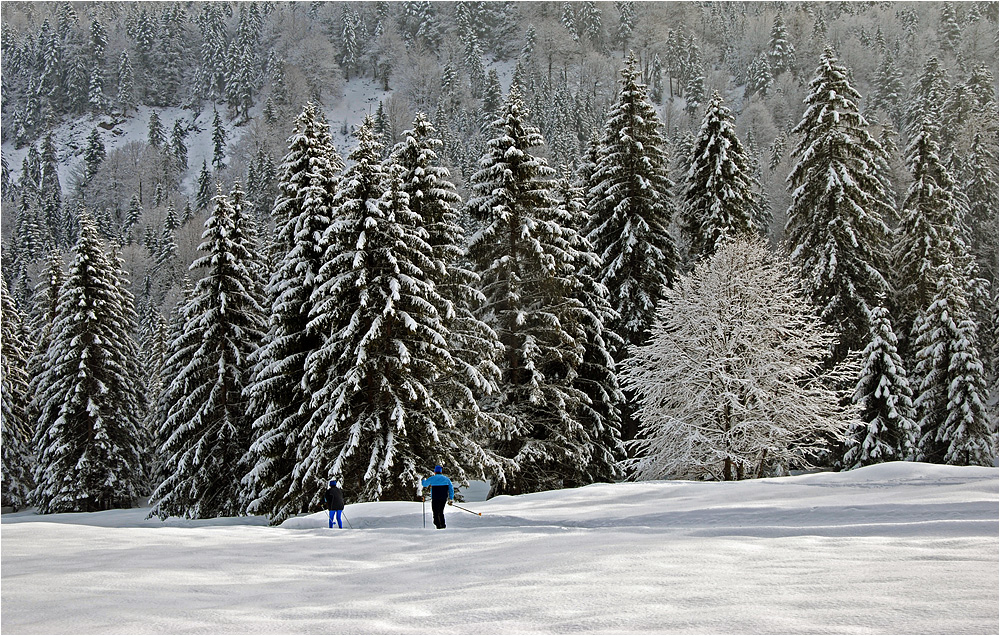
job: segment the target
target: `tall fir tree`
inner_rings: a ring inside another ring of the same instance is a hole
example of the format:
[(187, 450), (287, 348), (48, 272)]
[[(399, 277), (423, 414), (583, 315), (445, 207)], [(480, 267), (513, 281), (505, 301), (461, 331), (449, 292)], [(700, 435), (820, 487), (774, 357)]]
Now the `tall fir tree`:
[(588, 397), (579, 406), (578, 417), (589, 439), (590, 457), (567, 482), (583, 484), (599, 481), (614, 481), (625, 476), (620, 463), (627, 456), (622, 438), (622, 409), (626, 399), (620, 388), (613, 352), (621, 345), (621, 338), (607, 327), (617, 317), (610, 303), (608, 290), (595, 279), (602, 263), (582, 232), (588, 222), (584, 188), (572, 182), (565, 166), (563, 175), (556, 183), (556, 216), (573, 254), (572, 296), (582, 305), (576, 315), (574, 336), (582, 343), (583, 355), (572, 384)]
[(213, 166), (216, 170), (220, 170), (225, 166), (226, 152), (226, 147), (228, 134), (221, 120), (218, 110), (215, 109), (212, 126), (213, 152)]
[(496, 136), (488, 142), (486, 154), (480, 159), (480, 169), (473, 177), (469, 211), (483, 225), (470, 241), (469, 255), (482, 281), (481, 286), (486, 302), (480, 313), (497, 333), (506, 350), (501, 364), (503, 383), (493, 401), (496, 410), (511, 420), (495, 449), (514, 463), (509, 472), (492, 483), (492, 494), (513, 494), (561, 487), (565, 480), (577, 481), (580, 468), (588, 462), (591, 451), (585, 430), (578, 417), (579, 406), (587, 401), (586, 395), (571, 383), (584, 355), (583, 345), (567, 330), (581, 311), (581, 303), (573, 297), (574, 254), (555, 215), (551, 181), (554, 171), (533, 152), (545, 143), (541, 133), (527, 122), (527, 113), (516, 86), (509, 95), (501, 118), (492, 125)]
[(136, 105), (136, 100), (133, 69), (127, 51), (123, 51), (119, 60), (117, 101), (123, 113), (127, 115), (129, 111), (134, 109)]
[(972, 239), (972, 248), (976, 257), (980, 274), (996, 285), (999, 276), (997, 259), (998, 247), (998, 237), (996, 231), (1000, 209), (1000, 180), (998, 180), (998, 165), (996, 145), (982, 132), (976, 132), (973, 137), (962, 190), (967, 197), (969, 206), (967, 218), (967, 222)]
[(859, 94), (850, 86), (847, 69), (839, 64), (832, 50), (827, 47), (813, 78), (802, 119), (792, 131), (801, 138), (792, 155), (796, 162), (788, 178), (792, 199), (785, 230), (792, 264), (802, 273), (807, 293), (821, 309), (821, 315), (841, 336), (834, 350), (834, 362), (844, 360), (850, 350), (863, 350), (869, 329), (867, 321), (870, 312), (889, 291), (884, 274), (887, 270), (888, 230), (885, 219), (891, 219), (895, 214), (884, 168), (883, 152), (877, 140), (866, 131), (867, 123), (858, 110)]
[(786, 71), (793, 71), (795, 63), (795, 47), (790, 43), (782, 14), (778, 12), (775, 16), (768, 45), (768, 57), (771, 71), (776, 75)]
[(451, 307), (443, 313), (448, 329), (449, 347), (453, 364), (453, 372), (440, 376), (434, 389), (439, 399), (448, 404), (453, 417), (463, 426), (479, 431), (477, 437), (484, 440), (496, 436), (501, 427), (496, 414), (485, 412), (479, 406), (480, 399), (497, 391), (501, 373), (497, 363), (504, 350), (494, 331), (475, 315), (484, 300), (479, 288), (479, 276), (469, 268), (464, 248), (467, 239), (458, 213), (463, 203), (448, 169), (442, 164), (438, 155), (443, 145), (429, 119), (421, 113), (415, 117), (412, 129), (405, 131), (400, 142), (392, 150), (391, 161), (402, 168), (403, 189), (409, 198), (409, 207), (418, 217), (436, 266), (424, 271)]
[(197, 179), (197, 190), (195, 196), (195, 201), (196, 207), (200, 210), (207, 209), (210, 203), (210, 199), (212, 195), (212, 177), (207, 167), (207, 161), (203, 159), (203, 165), (201, 170)]
[(879, 306), (874, 308), (868, 321), (871, 326), (869, 341), (862, 355), (861, 373), (852, 398), (860, 409), (858, 422), (846, 431), (847, 441), (843, 465), (849, 469), (882, 462), (911, 460), (915, 458), (919, 436), (919, 429), (914, 419), (912, 392), (905, 366), (897, 348), (897, 340), (891, 324), (888, 310)]
[(206, 270), (181, 312), (183, 328), (169, 347), (166, 364), (180, 370), (165, 389), (164, 401), (169, 407), (157, 435), (164, 479), (151, 494), (151, 516), (197, 518), (238, 515), (240, 508), (240, 481), (248, 471), (243, 462), (250, 445), (251, 423), (243, 390), (248, 386), (252, 370), (248, 359), (263, 335), (264, 314), (259, 286), (250, 267), (254, 246), (245, 244), (237, 226), (237, 213), (230, 198), (220, 192), (215, 198), (215, 209), (206, 222), (199, 250), (205, 254), (191, 264), (191, 271)]
[(336, 210), (333, 202), (342, 163), (334, 148), (328, 126), (315, 106), (307, 103), (289, 140), (289, 149), (279, 170), (277, 199), (272, 213), (276, 226), (273, 249), (277, 261), (265, 291), (265, 309), (270, 309), (267, 331), (254, 357), (254, 378), (247, 390), (253, 417), (253, 439), (249, 454), (251, 469), (243, 481), (243, 497), (248, 513), (269, 515), (271, 523), (277, 524), (289, 516), (308, 511), (314, 502), (314, 494), (293, 485), (302, 482), (297, 470), (304, 457), (299, 454), (300, 435), (311, 418), (312, 388), (306, 380), (305, 359), (323, 344), (322, 333), (310, 324), (318, 273), (323, 261), (322, 236), (333, 220)]
[(96, 127), (88, 137), (88, 145), (84, 152), (85, 174), (88, 180), (96, 174), (99, 167), (106, 157), (106, 148)]
[(635, 55), (630, 55), (622, 72), (622, 85), (616, 101), (611, 108), (601, 136), (597, 166), (589, 184), (588, 207), (592, 215), (586, 236), (601, 259), (602, 267), (596, 279), (612, 293), (611, 301), (618, 317), (610, 327), (628, 344), (638, 344), (644, 341), (664, 290), (672, 284), (676, 274), (678, 259), (675, 243), (668, 230), (674, 213), (671, 195), (673, 185), (668, 176), (667, 143), (662, 134), (660, 119), (646, 95), (646, 87), (639, 83), (640, 73)]
[[(913, 180), (903, 203), (900, 224), (896, 230), (893, 251), (895, 302), (898, 323), (904, 342), (908, 341), (918, 314), (928, 308), (938, 293), (939, 278), (943, 265), (948, 264), (956, 268), (955, 275), (965, 276), (967, 286), (972, 262), (962, 235), (965, 200), (952, 176), (941, 160), (940, 147), (936, 140), (937, 125), (925, 118), (907, 149), (907, 163)], [(904, 352), (914, 353), (904, 343)]]
[(897, 61), (891, 54), (885, 54), (877, 70), (873, 89), (869, 97), (869, 103), (872, 109), (882, 108), (889, 116), (897, 128), (902, 128), (904, 121), (904, 112), (903, 101), (905, 97), (902, 72), (898, 68)]
[(949, 262), (940, 267), (936, 293), (930, 305), (919, 315), (914, 328), (916, 336), (914, 345), (916, 362), (914, 377), (918, 388), (915, 406), (921, 434), (919, 460), (959, 465), (994, 466), (998, 454), (997, 434), (991, 425), (986, 410), (985, 374), (976, 346), (977, 336), (962, 276)]
[(690, 245), (689, 258), (696, 259), (713, 254), (717, 243), (726, 236), (733, 237), (754, 232), (758, 229), (755, 221), (759, 214), (756, 210), (761, 204), (753, 188), (752, 166), (742, 143), (736, 133), (735, 124), (729, 109), (725, 106), (719, 93), (715, 92), (710, 101), (689, 158), (689, 167), (681, 187), (682, 223)]
[(167, 139), (165, 130), (157, 112), (153, 110), (150, 115), (148, 125), (148, 135), (147, 140), (149, 145), (155, 148), (159, 148), (163, 147)]
[(951, 84), (948, 79), (947, 72), (942, 66), (937, 57), (931, 57), (925, 62), (923, 70), (911, 89), (905, 116), (906, 126), (906, 132), (915, 137), (918, 133), (924, 119), (928, 119), (932, 122), (941, 122), (944, 108), (951, 90)]
[(28, 364), (31, 353), (31, 344), (28, 340), (22, 317), (7, 289), (6, 280), (0, 277), (0, 296), (2, 316), (0, 320), (0, 380), (2, 387), (0, 394), (0, 432), (2, 456), (2, 500), (4, 506), (11, 506), (15, 511), (28, 505), (30, 494), (34, 488), (33, 472), (35, 460), (33, 427), (28, 416)]
[(403, 183), (404, 169), (391, 161), (385, 169), (381, 163), (382, 149), (369, 116), (356, 133), (358, 145), (348, 158), (353, 164), (345, 171), (337, 197), (338, 216), (327, 232), (327, 258), (319, 273), (313, 321), (327, 337), (323, 346), (306, 360), (311, 383), (320, 388), (313, 394), (314, 420), (306, 436), (311, 446), (300, 470), (305, 488), (318, 498), (314, 484), (332, 476), (340, 477), (354, 500), (411, 499), (419, 492), (420, 476), (441, 463), (459, 480), (483, 476), (487, 453), (451, 413), (448, 401), (435, 391), (439, 378), (455, 373), (447, 322), (450, 305), (439, 293), (429, 272), (442, 269), (444, 263), (435, 258), (420, 216), (412, 211)]
[(116, 257), (106, 255), (92, 221), (86, 215), (81, 220), (80, 237), (73, 250), (73, 259), (66, 280), (61, 289), (45, 360), (34, 388), (34, 411), (39, 414), (34, 442), (38, 452), (33, 499), (40, 513), (99, 510), (132, 506), (142, 490), (142, 418), (146, 406), (136, 343), (132, 337), (136, 322), (134, 303)]
[(175, 121), (172, 131), (169, 152), (174, 158), (179, 168), (184, 172), (188, 166), (188, 150), (185, 141), (187, 135), (187, 131), (180, 119)]

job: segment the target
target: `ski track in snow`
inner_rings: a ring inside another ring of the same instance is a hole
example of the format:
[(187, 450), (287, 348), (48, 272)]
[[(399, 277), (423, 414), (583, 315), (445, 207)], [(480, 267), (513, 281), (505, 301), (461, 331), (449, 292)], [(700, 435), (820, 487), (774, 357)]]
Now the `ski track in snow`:
[(347, 506), (345, 530), (327, 530), (325, 512), (296, 517), (273, 529), (260, 517), (196, 521), (145, 519), (148, 509), (40, 516), (27, 512), (3, 515), (0, 629), (5, 633), (971, 633), (998, 633), (998, 471), (994, 468), (965, 468), (895, 463), (838, 474), (829, 473), (731, 483), (649, 482), (601, 485), (463, 504), (483, 517), (448, 508), (448, 530), (423, 529), (420, 502), (379, 502)]

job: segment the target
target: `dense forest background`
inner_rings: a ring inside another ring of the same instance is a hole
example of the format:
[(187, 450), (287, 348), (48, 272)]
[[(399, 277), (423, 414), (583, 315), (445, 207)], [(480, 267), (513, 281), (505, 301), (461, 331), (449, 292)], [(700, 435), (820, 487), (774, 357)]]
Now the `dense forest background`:
[[(122, 262), (124, 284), (133, 298), (139, 358), (159, 368), (178, 309), (207, 268), (189, 271), (220, 193), (235, 196), (255, 227), (265, 268), (280, 258), (271, 248), (280, 230), (274, 203), (281, 194), (280, 167), (311, 103), (330, 130), (332, 146), (349, 167), (369, 161), (356, 147), (365, 114), (379, 142), (372, 151), (384, 159), (424, 112), (442, 142), (437, 154), (459, 199), (457, 223), (472, 237), (484, 221), (475, 215), (476, 182), (512, 86), (517, 85), (529, 121), (545, 139), (533, 152), (562, 176), (585, 173), (622, 89), (622, 71), (629, 56), (660, 122), (668, 178), (679, 185), (692, 168), (691, 154), (715, 92), (725, 104), (744, 155), (763, 232), (773, 251), (790, 250), (788, 212), (797, 204), (789, 176), (803, 160), (795, 154), (813, 80), (828, 48), (846, 71), (868, 134), (884, 150), (884, 181), (894, 212), (885, 214), (887, 227), (895, 229), (916, 177), (908, 154), (926, 118), (935, 126), (935, 159), (962, 195), (961, 240), (975, 266), (968, 302), (979, 331), (975, 344), (995, 432), (997, 373), (997, 142), (998, 6), (996, 2), (407, 2), (129, 2), (4, 2), (2, 10), (2, 275), (14, 307), (28, 322), (44, 320), (55, 258), (67, 265), (81, 235), (81, 211), (86, 210), (107, 251)], [(681, 254), (680, 272), (695, 267), (698, 245), (676, 214), (670, 228)], [(151, 405), (160, 399), (154, 381), (143, 391)], [(683, 187), (671, 191), (680, 209)]]

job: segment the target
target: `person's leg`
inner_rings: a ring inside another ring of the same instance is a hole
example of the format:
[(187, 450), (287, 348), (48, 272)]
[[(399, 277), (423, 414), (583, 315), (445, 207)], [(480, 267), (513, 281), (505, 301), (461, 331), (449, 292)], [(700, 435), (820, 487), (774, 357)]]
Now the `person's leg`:
[(432, 501), (432, 506), (435, 526), (439, 529), (442, 529), (446, 527), (444, 515), (444, 508), (446, 503), (444, 500), (436, 501)]
[(334, 518), (334, 511), (330, 510), (332, 511), (329, 511), (329, 528), (333, 528)]
[(336, 513), (336, 518), (338, 526), (338, 527), (342, 529), (342, 510), (337, 510)]

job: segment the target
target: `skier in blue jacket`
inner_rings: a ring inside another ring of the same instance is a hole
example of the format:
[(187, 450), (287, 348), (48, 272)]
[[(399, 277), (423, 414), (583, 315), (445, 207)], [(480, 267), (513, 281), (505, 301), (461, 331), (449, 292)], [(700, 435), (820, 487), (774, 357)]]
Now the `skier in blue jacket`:
[(435, 475), (422, 480), (422, 487), (431, 487), (432, 499), (433, 520), (436, 528), (441, 529), (446, 528), (444, 513), (445, 504), (452, 505), (454, 498), (454, 489), (451, 480), (443, 474), (443, 467), (438, 464), (435, 468)]

